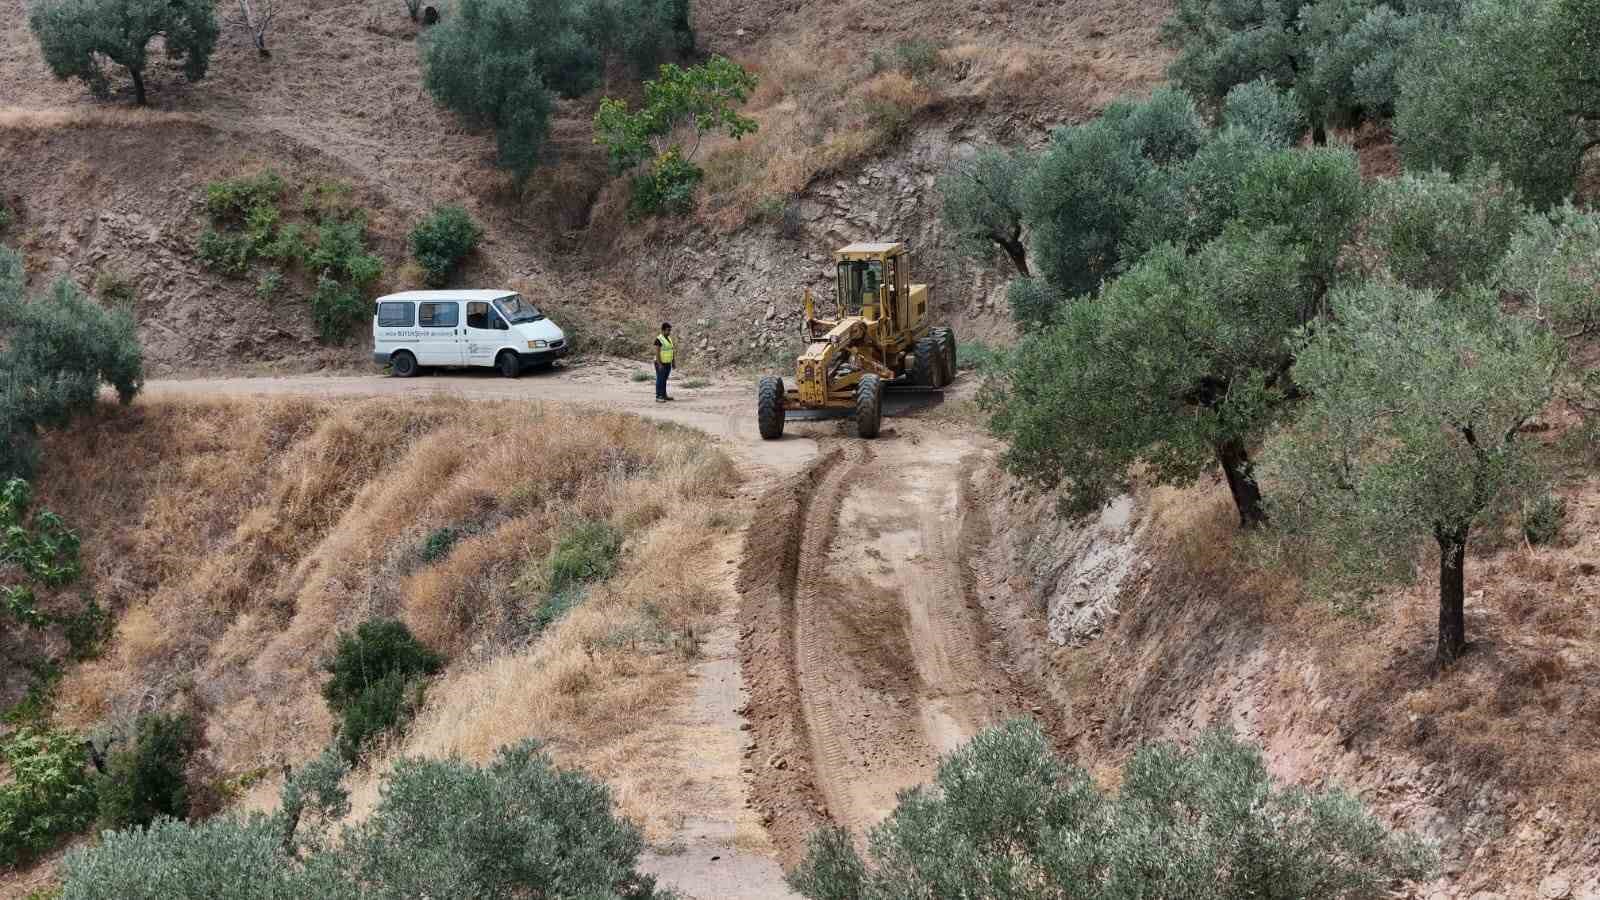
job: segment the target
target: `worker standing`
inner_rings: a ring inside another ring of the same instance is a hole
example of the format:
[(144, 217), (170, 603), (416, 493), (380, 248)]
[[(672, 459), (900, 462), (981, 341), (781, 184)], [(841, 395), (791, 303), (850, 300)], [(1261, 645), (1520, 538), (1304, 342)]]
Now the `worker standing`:
[(667, 382), (674, 363), (674, 348), (671, 336), (671, 326), (669, 322), (663, 322), (659, 333), (655, 341), (656, 403), (667, 402), (674, 399), (667, 394)]

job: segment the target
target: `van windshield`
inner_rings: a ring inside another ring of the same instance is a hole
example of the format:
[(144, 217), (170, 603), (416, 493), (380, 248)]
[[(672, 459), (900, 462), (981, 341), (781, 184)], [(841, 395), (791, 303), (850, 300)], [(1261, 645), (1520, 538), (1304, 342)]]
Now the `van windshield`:
[(513, 324), (536, 321), (546, 317), (535, 306), (518, 295), (513, 294), (494, 300), (496, 307), (509, 323)]

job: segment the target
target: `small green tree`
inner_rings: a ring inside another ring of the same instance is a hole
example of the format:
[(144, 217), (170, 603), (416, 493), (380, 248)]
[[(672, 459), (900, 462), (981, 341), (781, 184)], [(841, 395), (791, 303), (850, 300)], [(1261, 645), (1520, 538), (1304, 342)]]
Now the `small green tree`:
[(952, 163), (938, 179), (937, 189), (943, 200), (942, 212), (944, 225), (955, 235), (960, 247), (969, 254), (980, 258), (987, 257), (996, 246), (1004, 251), (1021, 277), (1030, 277), (1026, 248), (1023, 242), (1023, 187), (1031, 167), (1031, 159), (1025, 151), (987, 147), (977, 151), (972, 157)]
[(1086, 900), (1163, 897), (1221, 900), (1248, 897), (1269, 900), (1380, 900), (1400, 882), (1424, 877), (1433, 867), (1433, 852), (1411, 837), (1391, 834), (1352, 797), (1338, 789), (1317, 793), (1275, 785), (1258, 750), (1219, 730), (1205, 733), (1189, 753), (1169, 744), (1144, 745), (1127, 765), (1116, 796), (1104, 796), (1087, 772), (1056, 759), (1037, 724), (1017, 721), (984, 732), (941, 761), (933, 784), (902, 793), (895, 811), (869, 834), (870, 865), (858, 856), (847, 832), (832, 827), (814, 835), (806, 858), (790, 877), (791, 886), (811, 900), (858, 900), (883, 897), (1064, 897)]
[(1264, 157), (1241, 178), (1236, 210), (1236, 221), (1253, 228), (1284, 228), (1284, 241), (1302, 250), (1307, 276), (1312, 279), (1320, 296), (1332, 285), (1337, 275), (1339, 255), (1353, 237), (1367, 200), (1355, 152), (1347, 147), (1318, 147), (1303, 151), (1283, 150)]
[(1448, 665), (1465, 649), (1465, 559), (1473, 526), (1498, 503), (1514, 503), (1538, 488), (1527, 442), (1520, 440), (1521, 427), (1550, 400), (1561, 358), (1559, 345), (1548, 330), (1525, 318), (1502, 313), (1495, 293), (1481, 288), (1449, 296), (1370, 281), (1334, 293), (1330, 317), (1301, 343), (1292, 376), (1311, 396), (1299, 420), (1279, 445), (1268, 468), (1277, 487), (1274, 515), (1286, 530), (1326, 549), (1334, 564), (1323, 570), (1359, 586), (1409, 575), (1418, 539), (1431, 535), (1439, 549), (1439, 618), (1436, 659)]
[(200, 735), (192, 718), (185, 714), (157, 714), (139, 716), (129, 748), (110, 754), (106, 773), (99, 781), (99, 819), (105, 827), (115, 829), (133, 826), (147, 826), (159, 816), (184, 819), (189, 813), (189, 791), (185, 772), (191, 755), (198, 749)]
[(108, 309), (93, 302), (69, 281), (58, 281), (40, 298), (24, 300), (21, 258), (8, 249), (0, 246), (0, 477), (27, 476), (35, 466), (35, 441), (39, 428), (60, 425), (95, 406), (102, 382), (112, 384), (123, 403), (131, 402), (143, 385), (142, 354), (132, 313), (124, 309)]
[(427, 274), (427, 282), (434, 287), (444, 286), (461, 261), (475, 249), (484, 233), (462, 206), (446, 205), (437, 208), (411, 231), (409, 238), (412, 253)]
[(1441, 168), (1458, 176), (1476, 164), (1493, 164), (1537, 206), (1556, 204), (1571, 191), (1585, 152), (1600, 144), (1600, 104), (1585, 75), (1572, 71), (1572, 58), (1594, 60), (1594, 51), (1567, 42), (1584, 39), (1585, 28), (1600, 30), (1600, 2), (1554, 4), (1548, 0), (1472, 0), (1458, 28), (1437, 24), (1423, 31), (1400, 69), (1394, 131), (1407, 169)]
[(340, 751), (348, 761), (356, 761), (364, 747), (372, 738), (406, 724), (420, 698), (420, 679), (436, 672), (443, 663), (439, 656), (417, 641), (406, 626), (395, 619), (375, 619), (362, 623), (353, 633), (340, 634), (335, 650), (322, 667), (332, 676), (322, 689), (329, 707), (342, 718), (338, 738)]
[(98, 97), (109, 93), (109, 81), (100, 61), (107, 60), (126, 69), (133, 80), (136, 103), (143, 106), (147, 100), (144, 76), (148, 60), (148, 44), (160, 36), (168, 58), (182, 61), (184, 74), (191, 82), (203, 79), (219, 32), (212, 4), (203, 0), (48, 0), (33, 6), (28, 21), (50, 69), (57, 79), (81, 78)]
[[(643, 194), (635, 192), (636, 209), (645, 213), (686, 208), (687, 195), (703, 174), (692, 162), (705, 135), (722, 131), (737, 140), (757, 130), (757, 122), (735, 111), (756, 87), (758, 77), (725, 57), (714, 56), (704, 64), (687, 68), (671, 64), (661, 65), (657, 78), (644, 83), (644, 102), (638, 111), (630, 111), (626, 100), (604, 98), (594, 120), (595, 143), (605, 147), (615, 169), (623, 172), (653, 160)], [(695, 141), (686, 153), (677, 141), (680, 131), (691, 130)]]
[[(1568, 203), (1545, 213), (1530, 214), (1513, 237), (1494, 283), (1503, 292), (1518, 301), (1522, 312), (1553, 330), (1561, 341), (1576, 341), (1600, 332), (1600, 212), (1581, 210)], [(1569, 374), (1562, 386), (1565, 401), (1593, 420), (1600, 417), (1600, 369), (1583, 364), (1585, 354), (1569, 353)]]
[(1499, 181), (1492, 172), (1456, 180), (1440, 171), (1379, 180), (1372, 191), (1363, 244), (1368, 252), (1355, 254), (1405, 285), (1449, 294), (1474, 284), (1485, 284), (1494, 274), (1526, 212), (1518, 190)]
[(1064, 512), (1086, 514), (1128, 487), (1129, 470), (1139, 462), (1161, 483), (1190, 482), (1212, 464), (1221, 464), (1244, 526), (1255, 526), (1266, 518), (1248, 449), (1293, 393), (1287, 377), (1292, 360), (1286, 338), (1316, 313), (1315, 294), (1304, 269), (1304, 253), (1286, 241), (1283, 230), (1253, 232), (1235, 227), (1191, 257), (1175, 244), (1156, 248), (1126, 274), (1109, 283), (1098, 299), (1072, 303), (1058, 314), (1053, 328), (1022, 341), (984, 398), (994, 432), (1010, 443), (1003, 459), (1011, 471), (1045, 488), (1062, 487)]

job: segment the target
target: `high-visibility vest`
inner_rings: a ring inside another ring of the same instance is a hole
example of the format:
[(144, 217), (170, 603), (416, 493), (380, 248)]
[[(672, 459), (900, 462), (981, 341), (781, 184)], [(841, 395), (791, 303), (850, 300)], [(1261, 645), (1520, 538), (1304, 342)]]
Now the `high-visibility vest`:
[(674, 360), (674, 355), (672, 342), (670, 338), (664, 335), (658, 335), (657, 339), (658, 347), (658, 360), (664, 364), (672, 364)]

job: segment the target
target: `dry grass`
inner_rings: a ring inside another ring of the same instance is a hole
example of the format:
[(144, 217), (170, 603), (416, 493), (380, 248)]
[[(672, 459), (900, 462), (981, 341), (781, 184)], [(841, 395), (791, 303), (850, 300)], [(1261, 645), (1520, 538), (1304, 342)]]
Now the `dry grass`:
[[(71, 672), (60, 685), (58, 719), (83, 728), (184, 699), (205, 712), (208, 766), (225, 777), (303, 759), (327, 743), (333, 726), (319, 695), (321, 658), (337, 633), (375, 615), (397, 615), (451, 660), (408, 750), (486, 757), (499, 745), (527, 736), (557, 737), (575, 754), (615, 752), (608, 742), (629, 741), (681, 684), (695, 629), (726, 595), (694, 575), (719, 534), (715, 522), (739, 476), (729, 460), (696, 433), (614, 413), (582, 413), (534, 404), (440, 401), (159, 401), (113, 411), (49, 441), (41, 499), (81, 529), (91, 584), (120, 617), (107, 653)], [(541, 639), (528, 643), (526, 623), (541, 597), (520, 574), (543, 558), (561, 529), (580, 520), (606, 520), (625, 534), (620, 572)], [(471, 533), (430, 564), (418, 554), (426, 535), (448, 525)]]

